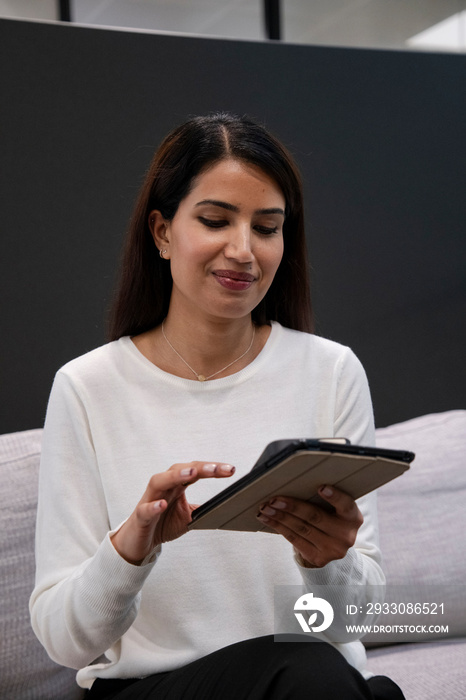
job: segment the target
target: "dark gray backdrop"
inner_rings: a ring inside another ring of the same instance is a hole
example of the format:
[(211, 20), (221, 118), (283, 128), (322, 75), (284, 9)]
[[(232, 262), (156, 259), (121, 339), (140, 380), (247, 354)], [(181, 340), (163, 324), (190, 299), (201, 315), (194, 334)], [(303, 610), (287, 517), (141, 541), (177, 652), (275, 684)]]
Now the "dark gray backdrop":
[(189, 115), (220, 109), (250, 114), (264, 121), (292, 150), (303, 172), (307, 204), (309, 244), (313, 269), (313, 293), (319, 333), (352, 346), (366, 367), (372, 389), (377, 426), (435, 411), (465, 407), (466, 217), (466, 56), (300, 46), (163, 35), (6, 20), (0, 21), (1, 167), (1, 375), (2, 391), (0, 433), (42, 426), (53, 374), (65, 362), (105, 341), (105, 319), (121, 242), (143, 173), (161, 136)]

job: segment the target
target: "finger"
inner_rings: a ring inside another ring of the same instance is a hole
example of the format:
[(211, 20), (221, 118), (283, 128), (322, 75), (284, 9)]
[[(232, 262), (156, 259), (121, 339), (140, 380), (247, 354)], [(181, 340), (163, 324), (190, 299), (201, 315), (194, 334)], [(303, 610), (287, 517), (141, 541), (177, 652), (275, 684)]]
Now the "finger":
[[(303, 502), (290, 502), (287, 506), (290, 510), (281, 509), (274, 508), (268, 505), (263, 506), (258, 515), (259, 520), (271, 526), (278, 532), (285, 535), (291, 541), (289, 536), (291, 532), (299, 539), (309, 542), (319, 549), (322, 549), (328, 545), (329, 540), (332, 536), (324, 528), (328, 525), (327, 514), (321, 509), (311, 507), (305, 508), (310, 505)], [(292, 512), (296, 508), (298, 512)]]
[(320, 496), (334, 507), (337, 515), (344, 520), (354, 521), (359, 528), (363, 521), (363, 517), (354, 499), (348, 494), (333, 486), (325, 485), (320, 487), (318, 492)]
[(263, 514), (286, 524), (292, 529), (305, 532), (310, 525), (323, 532), (332, 534), (338, 527), (338, 522), (335, 527), (335, 516), (327, 512), (318, 506), (299, 499), (278, 496), (261, 506), (260, 511)]
[(162, 513), (167, 509), (168, 505), (167, 501), (163, 499), (158, 500), (146, 503), (142, 503), (137, 506), (135, 513), (139, 525), (144, 528), (150, 528), (155, 524)]
[(198, 477), (198, 471), (193, 462), (188, 464), (176, 464), (166, 471), (152, 475), (140, 503), (148, 503), (165, 498), (169, 498), (174, 489), (179, 489), (182, 493), (182, 486), (194, 483)]
[(194, 483), (195, 478), (191, 479), (191, 472), (188, 470), (195, 469), (197, 478), (218, 477), (227, 477), (233, 475), (235, 471), (235, 467), (227, 463), (198, 461), (194, 461), (188, 464), (176, 464), (171, 466), (168, 472), (177, 472), (181, 469), (180, 473), (189, 477), (189, 483)]
[[(354, 501), (340, 490), (335, 498), (343, 497), (346, 517), (341, 517), (337, 512), (329, 513), (320, 507), (302, 500), (282, 496), (276, 497), (261, 507), (258, 519), (284, 536), (302, 553), (305, 558), (316, 563), (315, 552), (319, 553), (317, 565), (322, 565), (333, 559), (338, 559), (343, 557), (356, 540), (357, 532), (362, 521), (362, 516)], [(355, 505), (355, 511), (351, 504)]]
[[(323, 555), (321, 547), (313, 539), (308, 539), (309, 534), (305, 538), (304, 533), (299, 534), (288, 526), (282, 521), (273, 519), (260, 513), (257, 516), (262, 523), (287, 539), (308, 563), (316, 567), (324, 566), (328, 562)], [(316, 535), (320, 534), (316, 530)], [(319, 536), (322, 537), (322, 532)]]
[(314, 567), (321, 568), (331, 561), (343, 558), (349, 547), (335, 538), (329, 536), (310, 525), (298, 520), (285, 522), (282, 520), (273, 519), (260, 513), (258, 519), (284, 537), (292, 544), (298, 554), (305, 560), (306, 564)]
[(214, 477), (219, 478), (231, 476), (235, 473), (235, 467), (229, 464), (223, 463), (205, 463), (200, 467), (199, 474), (199, 478)]
[(167, 471), (158, 473), (153, 475), (150, 480), (140, 503), (149, 503), (164, 498), (171, 500), (181, 495), (185, 487), (196, 482), (200, 478), (233, 476), (235, 469), (231, 464), (194, 461), (190, 463), (184, 463), (172, 465)]
[[(268, 503), (264, 504), (260, 510), (261, 514), (281, 523), (306, 539), (310, 539), (320, 547), (327, 546), (327, 538), (331, 538), (347, 547), (352, 546), (356, 538), (357, 532), (363, 520), (362, 516), (355, 502), (343, 492), (339, 491), (336, 498), (340, 495), (348, 499), (355, 507), (349, 506), (344, 518), (337, 511), (329, 512), (318, 506), (299, 499), (279, 496), (274, 498)], [(323, 535), (323, 538), (319, 537), (319, 533)]]

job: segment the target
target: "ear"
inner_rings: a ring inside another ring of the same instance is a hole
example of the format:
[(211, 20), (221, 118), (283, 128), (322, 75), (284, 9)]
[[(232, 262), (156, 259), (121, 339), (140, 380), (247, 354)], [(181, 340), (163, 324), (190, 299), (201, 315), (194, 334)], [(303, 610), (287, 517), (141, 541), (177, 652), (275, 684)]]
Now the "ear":
[(155, 244), (159, 251), (165, 251), (163, 256), (166, 260), (170, 257), (169, 252), (170, 237), (169, 233), (170, 223), (162, 216), (161, 212), (157, 210), (152, 210), (149, 215), (148, 225), (155, 243)]

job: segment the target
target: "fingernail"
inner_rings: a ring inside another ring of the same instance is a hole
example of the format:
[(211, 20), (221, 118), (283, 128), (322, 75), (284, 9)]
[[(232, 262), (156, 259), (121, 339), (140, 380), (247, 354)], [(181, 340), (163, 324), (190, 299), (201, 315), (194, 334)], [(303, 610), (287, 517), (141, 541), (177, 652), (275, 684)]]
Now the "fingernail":
[(203, 467), (203, 471), (207, 473), (214, 473), (217, 467), (217, 464), (212, 464), (214, 463), (210, 464), (205, 464)]
[(153, 510), (157, 512), (161, 510), (162, 502), (163, 501), (157, 501), (153, 503)]
[(269, 522), (269, 518), (268, 518), (264, 515), (261, 513), (259, 513), (255, 516), (262, 522), (267, 523)]
[(277, 511), (269, 506), (264, 506), (261, 510), (262, 513), (266, 515), (271, 516), (275, 515)]
[(184, 477), (188, 477), (192, 475), (194, 470), (193, 468), (186, 468), (182, 470), (181, 469), (180, 475)]
[(285, 509), (287, 505), (285, 502), (280, 500), (275, 499), (271, 501), (271, 506), (273, 506), (275, 508), (281, 509)]
[(324, 496), (331, 497), (333, 494), (333, 489), (327, 486), (324, 487), (320, 489), (320, 491)]
[(222, 470), (230, 473), (234, 473), (235, 471), (235, 467), (227, 464), (222, 466)]

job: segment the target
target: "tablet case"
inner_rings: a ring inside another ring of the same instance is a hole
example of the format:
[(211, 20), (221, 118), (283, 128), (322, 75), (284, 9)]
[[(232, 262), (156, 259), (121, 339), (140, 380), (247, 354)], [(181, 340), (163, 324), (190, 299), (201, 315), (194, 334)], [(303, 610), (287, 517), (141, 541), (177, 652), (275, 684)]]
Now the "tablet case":
[(276, 495), (290, 496), (310, 501), (328, 509), (333, 508), (317, 494), (317, 489), (324, 484), (334, 485), (356, 499), (377, 488), (405, 472), (414, 458), (413, 452), (350, 445), (347, 441), (341, 445), (331, 441), (311, 440), (288, 440), (271, 443), (248, 474), (194, 511), (188, 529), (219, 529), (249, 531), (275, 532), (255, 518), (261, 505)]

